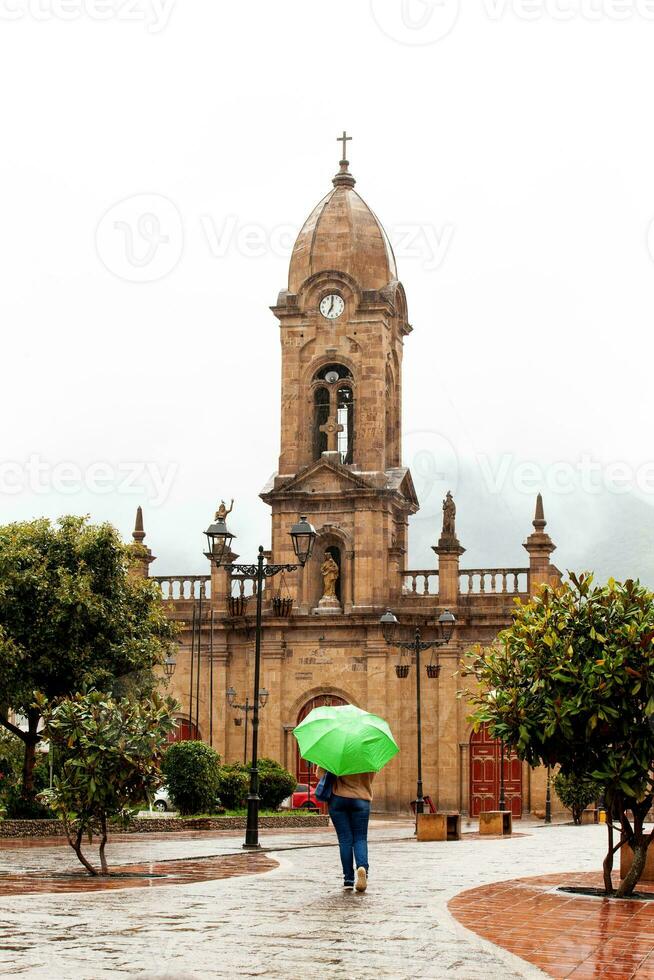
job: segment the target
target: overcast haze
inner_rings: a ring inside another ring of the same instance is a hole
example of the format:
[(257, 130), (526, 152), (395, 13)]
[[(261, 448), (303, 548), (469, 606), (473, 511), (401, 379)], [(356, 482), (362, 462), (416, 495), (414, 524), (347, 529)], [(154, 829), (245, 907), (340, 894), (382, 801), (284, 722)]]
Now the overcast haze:
[(444, 491), (455, 491), (464, 566), (528, 564), (521, 543), (531, 530), (535, 493), (541, 488), (559, 568), (595, 566), (600, 574), (639, 575), (654, 585), (654, 454), (652, 450), (652, 301), (654, 265), (648, 241), (654, 212), (654, 6), (643, 1), (530, 3), (386, 1), (183, 3), (0, 0), (2, 221), (0, 225), (3, 447), (0, 456), (0, 519), (6, 521), (75, 512), (114, 522), (127, 537), (141, 502), (156, 575), (204, 571), (202, 532), (221, 497), (237, 499), (231, 523), (244, 559), (269, 542), (268, 508), (256, 496), (278, 463), (280, 355), (278, 323), (268, 309), (286, 283), (291, 242), (310, 210), (332, 185), (343, 127), (354, 137), (347, 149), (358, 191), (381, 219), (394, 245), (414, 331), (406, 340), (404, 367), (404, 461), (413, 471), (424, 509), (412, 523), (410, 565), (431, 566)]

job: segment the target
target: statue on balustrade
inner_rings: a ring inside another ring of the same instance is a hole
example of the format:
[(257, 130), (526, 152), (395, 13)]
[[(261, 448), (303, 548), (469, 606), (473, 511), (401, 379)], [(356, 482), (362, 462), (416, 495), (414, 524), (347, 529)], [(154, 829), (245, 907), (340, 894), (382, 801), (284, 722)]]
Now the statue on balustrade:
[(442, 536), (445, 538), (456, 538), (455, 522), (456, 514), (456, 506), (451, 491), (448, 491), (445, 499), (443, 503), (443, 513)]
[(218, 509), (215, 514), (215, 521), (225, 521), (227, 516), (232, 512), (234, 503), (234, 499), (232, 497), (231, 503), (229, 509), (227, 509), (224, 500), (222, 500)]

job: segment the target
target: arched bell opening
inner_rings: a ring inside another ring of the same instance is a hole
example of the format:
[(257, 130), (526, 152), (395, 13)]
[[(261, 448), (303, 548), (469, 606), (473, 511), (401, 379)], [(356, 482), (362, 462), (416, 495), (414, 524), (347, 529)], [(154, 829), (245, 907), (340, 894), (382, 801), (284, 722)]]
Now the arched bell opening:
[(334, 452), (339, 454), (340, 461), (346, 465), (354, 461), (355, 429), (355, 397), (354, 380), (348, 367), (342, 364), (330, 363), (322, 367), (315, 373), (312, 381), (313, 395), (312, 439), (314, 459), (319, 459), (323, 452)]

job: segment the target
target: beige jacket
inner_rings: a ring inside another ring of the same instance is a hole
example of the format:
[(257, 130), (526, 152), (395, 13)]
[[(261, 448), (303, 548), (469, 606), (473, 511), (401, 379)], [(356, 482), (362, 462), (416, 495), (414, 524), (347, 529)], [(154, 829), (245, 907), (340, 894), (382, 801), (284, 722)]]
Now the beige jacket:
[[(371, 802), (373, 798), (372, 782), (376, 774), (372, 772), (337, 777), (333, 785), (333, 793), (339, 796), (366, 800)], [(319, 779), (324, 775), (325, 770), (318, 766), (316, 772)]]

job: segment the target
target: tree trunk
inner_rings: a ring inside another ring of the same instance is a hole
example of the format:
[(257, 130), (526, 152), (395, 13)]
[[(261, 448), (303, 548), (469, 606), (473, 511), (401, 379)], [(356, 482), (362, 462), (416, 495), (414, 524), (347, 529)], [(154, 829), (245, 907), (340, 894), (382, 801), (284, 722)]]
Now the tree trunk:
[(91, 876), (97, 876), (97, 872), (95, 869), (84, 856), (81, 849), (82, 832), (81, 828), (73, 839), (73, 837), (66, 822), (64, 821), (65, 828), (69, 843), (75, 852), (79, 860)]
[(608, 841), (608, 850), (603, 862), (603, 874), (605, 891), (607, 895), (612, 895), (614, 890), (612, 880), (612, 875), (614, 855), (615, 851), (613, 841), (613, 833), (612, 814), (608, 813), (607, 825)]
[(635, 887), (644, 871), (649, 843), (649, 837), (645, 838), (640, 833), (633, 846), (633, 859), (631, 867), (624, 879), (621, 881), (616, 893), (616, 896), (620, 898), (632, 895)]
[(102, 834), (99, 849), (99, 854), (101, 866), (101, 875), (109, 875), (109, 871), (105, 855), (105, 849), (107, 841), (107, 825), (106, 816), (103, 812), (101, 819), (101, 832)]
[(25, 750), (23, 766), (23, 771), (22, 796), (33, 800), (34, 792), (33, 772), (36, 760), (36, 746), (41, 737), (38, 734), (38, 727), (40, 719), (40, 715), (38, 711), (34, 709), (29, 709), (27, 718), (28, 720), (28, 731), (22, 735), (25, 743)]

